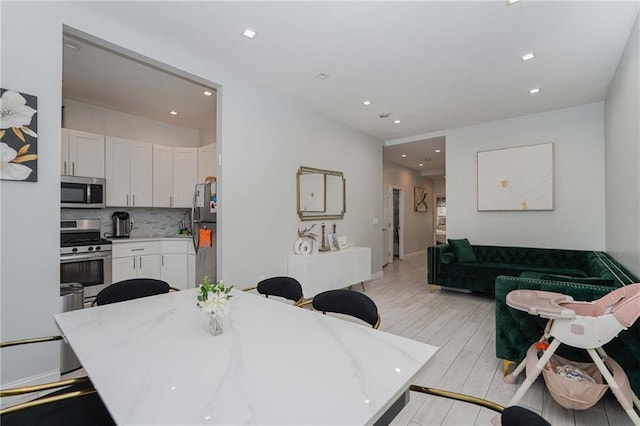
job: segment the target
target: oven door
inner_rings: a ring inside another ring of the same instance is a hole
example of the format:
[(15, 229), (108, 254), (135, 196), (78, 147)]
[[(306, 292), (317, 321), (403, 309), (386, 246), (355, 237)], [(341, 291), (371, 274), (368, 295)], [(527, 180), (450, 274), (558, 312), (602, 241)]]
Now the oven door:
[(98, 292), (112, 283), (112, 256), (111, 252), (97, 252), (95, 253), (89, 253), (66, 255), (61, 255), (60, 260), (60, 283), (70, 283), (74, 282), (82, 284), (84, 287), (85, 306), (88, 306), (95, 298)]

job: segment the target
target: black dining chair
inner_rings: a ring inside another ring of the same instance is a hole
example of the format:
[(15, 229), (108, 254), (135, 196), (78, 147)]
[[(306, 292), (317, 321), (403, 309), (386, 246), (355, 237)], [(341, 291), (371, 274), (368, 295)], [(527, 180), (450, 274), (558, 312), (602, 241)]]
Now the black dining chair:
[[(26, 425), (41, 426), (95, 425), (104, 426), (116, 425), (88, 377), (75, 378), (31, 386), (4, 389), (0, 389), (0, 397), (25, 396), (31, 400), (9, 406), (0, 410), (0, 423), (4, 426), (22, 426)], [(0, 343), (0, 348), (61, 340), (61, 336), (46, 337), (18, 340)], [(53, 391), (45, 395), (37, 397), (39, 392)]]
[(138, 278), (120, 281), (112, 284), (100, 291), (91, 306), (97, 305), (99, 306), (114, 303), (150, 296), (167, 293), (171, 290), (176, 291), (180, 290), (170, 286), (167, 282), (155, 279), (147, 278)]
[(488, 400), (473, 396), (445, 390), (415, 385), (411, 385), (409, 390), (413, 391), (465, 402), (484, 407), (501, 414), (500, 418), (502, 426), (552, 426), (545, 419), (536, 413), (520, 406), (514, 406), (506, 407)]
[(301, 284), (295, 279), (291, 277), (281, 276), (264, 279), (255, 286), (243, 289), (243, 291), (248, 291), (255, 290), (266, 297), (273, 296), (281, 297), (293, 301), (295, 306), (299, 306), (304, 300), (303, 292)]
[(343, 314), (358, 318), (367, 323), (376, 329), (379, 327), (381, 319), (376, 305), (374, 301), (364, 294), (356, 291), (341, 289), (330, 290), (317, 294), (310, 302), (315, 310), (322, 311), (324, 315), (327, 312)]

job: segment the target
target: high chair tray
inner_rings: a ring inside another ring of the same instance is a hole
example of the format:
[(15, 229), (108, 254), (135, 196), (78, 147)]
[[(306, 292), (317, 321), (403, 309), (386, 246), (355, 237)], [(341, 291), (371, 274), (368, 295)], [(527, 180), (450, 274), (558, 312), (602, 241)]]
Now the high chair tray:
[(575, 301), (572, 297), (564, 294), (551, 292), (532, 290), (515, 290), (508, 293), (506, 299), (507, 305), (515, 309), (527, 312), (529, 314), (551, 319), (574, 319), (576, 315), (574, 310), (561, 307), (561, 304)]

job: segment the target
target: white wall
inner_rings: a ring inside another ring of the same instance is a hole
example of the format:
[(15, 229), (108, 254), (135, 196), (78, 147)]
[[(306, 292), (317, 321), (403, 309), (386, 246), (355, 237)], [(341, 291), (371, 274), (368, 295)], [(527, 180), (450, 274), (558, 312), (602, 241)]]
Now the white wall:
[[(222, 134), (217, 146), (224, 160), (219, 172), (221, 210), (218, 217), (222, 223), (219, 234), (222, 244), (222, 279), (240, 288), (255, 283), (260, 275), (286, 274), (286, 255), (292, 252), (297, 228), (308, 224), (299, 222), (296, 212), (295, 174), (298, 166), (305, 165), (344, 171), (347, 184), (347, 214), (338, 224), (338, 232), (346, 234), (351, 242), (372, 247), (372, 273), (381, 271), (381, 226), (372, 224), (374, 218), (381, 218), (382, 142), (330, 119), (310, 112), (305, 107), (278, 98), (218, 70), (215, 59), (176, 45), (173, 37), (138, 34), (135, 28), (120, 27), (86, 11), (81, 4), (1, 2), (1, 32), (2, 87), (22, 91), (39, 97), (39, 182), (35, 184), (12, 182), (0, 182), (2, 232), (0, 237), (1, 269), (1, 340), (56, 333), (52, 314), (57, 308), (59, 271), (58, 260), (60, 135), (62, 36), (63, 23), (67, 25), (222, 85), (221, 95), (223, 119), (218, 122)], [(58, 351), (38, 349), (20, 356), (3, 354), (0, 381), (5, 383), (57, 368)], [(23, 31), (27, 22), (30, 31)]]
[[(531, 115), (446, 131), (447, 209), (447, 238), (468, 238), (473, 243), (477, 244), (600, 250), (605, 250), (604, 173), (604, 141), (603, 102)], [(477, 212), (477, 152), (510, 147), (547, 143), (554, 143), (554, 211)]]
[(639, 16), (636, 20), (613, 79), (605, 104), (605, 133), (606, 223), (606, 251), (640, 278), (640, 96), (640, 49)]
[[(45, 14), (53, 11), (54, 5), (43, 8), (44, 14), (40, 14), (33, 5), (20, 5), (1, 2), (0, 7), (0, 42), (1, 84), (3, 88), (38, 96), (38, 183), (0, 181), (0, 337), (2, 341), (23, 338), (59, 334), (53, 320), (53, 313), (58, 309), (59, 289), (59, 253), (60, 131), (62, 50), (61, 46), (62, 28), (59, 21), (45, 18)], [(2, 349), (0, 379), (2, 383), (59, 369), (59, 343), (46, 343), (33, 348), (21, 347)], [(26, 25), (33, 26), (32, 30), (24, 31)], [(15, 8), (21, 13), (9, 12)]]
[(200, 130), (182, 127), (126, 113), (79, 102), (69, 99), (64, 99), (64, 127), (72, 129), (79, 130), (110, 136), (167, 146), (188, 147), (198, 147), (200, 143)]
[[(409, 254), (426, 250), (427, 247), (433, 244), (434, 238), (433, 212), (435, 208), (433, 204), (433, 186), (431, 180), (421, 176), (419, 172), (387, 161), (383, 162), (383, 177), (385, 192), (389, 185), (404, 188), (404, 252), (405, 256)], [(428, 206), (429, 210), (427, 213), (415, 212), (413, 205), (413, 187), (422, 187), (428, 189)], [(388, 194), (384, 194), (383, 198), (385, 201)]]

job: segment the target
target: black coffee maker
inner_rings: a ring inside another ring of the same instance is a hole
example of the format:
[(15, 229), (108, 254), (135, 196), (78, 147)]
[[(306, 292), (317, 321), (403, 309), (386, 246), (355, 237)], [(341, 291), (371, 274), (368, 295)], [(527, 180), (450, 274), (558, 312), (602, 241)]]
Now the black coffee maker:
[(112, 234), (112, 238), (129, 238), (130, 234), (133, 224), (131, 220), (128, 212), (121, 211), (119, 212), (114, 212), (112, 215), (113, 230)]

